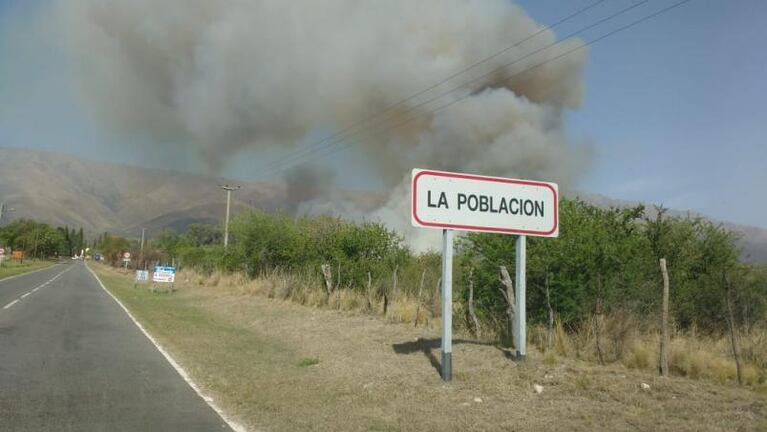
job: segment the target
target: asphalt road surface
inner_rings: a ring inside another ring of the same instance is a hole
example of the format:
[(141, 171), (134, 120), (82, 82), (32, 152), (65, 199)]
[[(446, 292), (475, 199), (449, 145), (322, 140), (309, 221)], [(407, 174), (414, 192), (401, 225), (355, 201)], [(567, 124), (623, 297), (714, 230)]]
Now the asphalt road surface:
[(231, 431), (226, 424), (179, 375), (157, 349), (143, 334), (123, 310), (101, 287), (81, 261), (56, 265), (51, 268), (0, 282), (0, 431)]

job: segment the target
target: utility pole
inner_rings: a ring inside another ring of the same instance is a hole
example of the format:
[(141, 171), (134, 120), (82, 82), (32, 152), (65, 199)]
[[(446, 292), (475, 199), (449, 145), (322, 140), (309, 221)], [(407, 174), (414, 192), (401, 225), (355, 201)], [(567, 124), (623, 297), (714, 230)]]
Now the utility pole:
[(140, 245), (140, 250), (139, 265), (143, 264), (144, 269), (146, 269), (146, 264), (144, 260), (144, 250), (145, 238), (146, 228), (142, 228), (141, 240)]
[(2, 224), (3, 218), (6, 213), (10, 213), (16, 210), (13, 208), (8, 208), (4, 202), (0, 202), (0, 224)]
[(3, 213), (5, 207), (5, 203), (1, 202), (0, 203), (0, 224), (2, 223)]
[(224, 248), (228, 248), (228, 234), (230, 213), (231, 197), (231, 193), (236, 190), (238, 190), (242, 187), (238, 185), (231, 185), (225, 184), (227, 185), (221, 185), (220, 187), (227, 192), (226, 216), (225, 219), (224, 244)]

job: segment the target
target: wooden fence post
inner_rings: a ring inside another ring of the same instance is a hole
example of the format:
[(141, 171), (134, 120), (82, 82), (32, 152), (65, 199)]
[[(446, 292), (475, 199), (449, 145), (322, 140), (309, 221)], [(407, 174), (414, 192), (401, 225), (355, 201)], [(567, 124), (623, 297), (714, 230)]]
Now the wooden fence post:
[(366, 296), (367, 300), (367, 306), (368, 310), (372, 311), (371, 297), (372, 291), (372, 279), (371, 272), (368, 271), (367, 274), (368, 279), (367, 284)]
[(324, 277), (326, 288), (328, 295), (330, 295), (333, 288), (332, 271), (330, 264), (322, 264), (321, 269)]
[(468, 311), (469, 315), (473, 322), (475, 329), (475, 335), (479, 338), (481, 335), (480, 325), (475, 312), (474, 301), (474, 296), (473, 273), (473, 268), (471, 268), (469, 275), (469, 294)]
[(426, 270), (423, 270), (421, 277), (420, 282), (417, 299), (417, 306), (414, 323), (414, 327), (418, 325), (421, 306), (421, 299), (424, 283), (425, 282)]
[(506, 267), (502, 265), (499, 267), (500, 273), (500, 282), (504, 285), (505, 289), (499, 288), (507, 304), (506, 310), (507, 318), (507, 328), (506, 330), (508, 338), (513, 346), (517, 348), (517, 342), (515, 339), (516, 332), (515, 315), (516, 312), (515, 307), (515, 295), (513, 287), (513, 283)]
[(732, 288), (730, 280), (725, 276), (724, 281), (726, 290), (725, 294), (726, 298), (727, 313), (728, 319), (727, 319), (729, 326), (732, 350), (736, 365), (736, 372), (738, 384), (742, 385), (742, 362), (737, 339), (737, 332), (732, 305)]
[(669, 338), (668, 320), (669, 310), (669, 280), (665, 258), (661, 258), (659, 262), (663, 280), (662, 308), (661, 325), (660, 363), (660, 372), (663, 377), (667, 377), (669, 373), (668, 365)]
[(553, 336), (554, 318), (554, 314), (550, 299), (550, 281), (551, 273), (547, 273), (545, 281), (545, 286), (546, 302), (548, 310), (547, 340), (546, 345), (549, 350), (553, 347)]
[[(603, 308), (603, 302), (602, 297), (598, 297), (596, 302), (595, 315), (595, 338), (596, 348), (600, 365), (605, 365), (605, 361), (601, 341), (601, 337), (602, 329), (604, 321)], [(599, 278), (598, 281), (602, 281)]]

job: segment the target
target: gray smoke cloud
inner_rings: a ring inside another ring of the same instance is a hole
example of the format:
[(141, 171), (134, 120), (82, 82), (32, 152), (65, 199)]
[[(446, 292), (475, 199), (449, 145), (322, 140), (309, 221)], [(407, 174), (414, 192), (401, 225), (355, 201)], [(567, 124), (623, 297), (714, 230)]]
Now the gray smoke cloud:
[(330, 194), (335, 186), (335, 174), (329, 167), (313, 163), (305, 163), (300, 165), (288, 168), (283, 178), (285, 183), (285, 196), (289, 211), (296, 211), (302, 203), (326, 200), (334, 198)]
[[(311, 1), (155, 0), (114, 1), (94, 0), (60, 0), (55, 10), (84, 98), (103, 122), (120, 131), (140, 131), (152, 134), (160, 142), (184, 143), (214, 170), (240, 150), (279, 147), (292, 149), (312, 131), (352, 125), (490, 54), (523, 39), (542, 28), (509, 0), (438, 0), (367, 2), (348, 0)], [(548, 30), (461, 77), (403, 105), (389, 115), (392, 125), (417, 115), (416, 120), (396, 129), (378, 128), (351, 141), (369, 161), (390, 191), (386, 204), (372, 213), (337, 195), (326, 195), (316, 188), (332, 188), (332, 176), (312, 164), (297, 166), (286, 175), (289, 197), (304, 202), (299, 211), (331, 211), (354, 217), (377, 218), (402, 231), (409, 227), (407, 181), (411, 168), (418, 167), (552, 180), (567, 183), (582, 171), (590, 156), (574, 152), (563, 131), (563, 111), (579, 107), (583, 93), (584, 49), (524, 73), (517, 73), (581, 44), (574, 39), (527, 58), (528, 53), (557, 40)], [(456, 85), (516, 60), (515, 64), (420, 108), (416, 105)], [(423, 235), (406, 235), (418, 249), (430, 245), (433, 240), (419, 240)], [(438, 112), (432, 109), (458, 98), (466, 98)], [(311, 194), (301, 191), (307, 184), (315, 189)]]

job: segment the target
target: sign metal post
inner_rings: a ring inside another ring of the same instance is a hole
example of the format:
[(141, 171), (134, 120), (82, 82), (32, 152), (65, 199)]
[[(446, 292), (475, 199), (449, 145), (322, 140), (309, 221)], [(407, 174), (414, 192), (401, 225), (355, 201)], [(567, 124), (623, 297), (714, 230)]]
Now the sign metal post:
[(454, 231), (446, 228), (443, 232), (442, 275), (442, 317), (441, 324), (442, 328), (441, 337), (442, 360), (441, 365), (441, 374), (444, 381), (451, 381), (452, 377), (452, 273), (453, 251), (453, 241)]
[(520, 361), (524, 361), (526, 357), (526, 284), (526, 235), (521, 235), (517, 237), (515, 244), (516, 248), (515, 258), (516, 257), (515, 275), (516, 283), (516, 303), (515, 307), (516, 311), (515, 317), (517, 334), (515, 338), (516, 342), (516, 359)]

